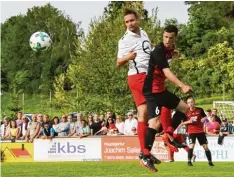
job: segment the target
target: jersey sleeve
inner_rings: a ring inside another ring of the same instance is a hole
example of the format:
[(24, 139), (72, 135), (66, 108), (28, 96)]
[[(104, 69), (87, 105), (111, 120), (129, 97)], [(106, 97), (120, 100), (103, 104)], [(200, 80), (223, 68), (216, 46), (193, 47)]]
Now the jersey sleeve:
[(123, 40), (120, 40), (118, 44), (118, 51), (117, 58), (122, 58), (128, 54), (128, 52), (129, 52), (127, 47)]
[(167, 59), (166, 60), (164, 52), (162, 48), (163, 47), (158, 47), (157, 49), (156, 47), (152, 54), (152, 56), (155, 62), (154, 61), (155, 65), (157, 65), (160, 70), (164, 69), (165, 68), (169, 68), (169, 65)]
[(201, 108), (200, 107), (201, 112), (201, 116), (202, 118), (206, 117), (206, 115), (203, 109)]

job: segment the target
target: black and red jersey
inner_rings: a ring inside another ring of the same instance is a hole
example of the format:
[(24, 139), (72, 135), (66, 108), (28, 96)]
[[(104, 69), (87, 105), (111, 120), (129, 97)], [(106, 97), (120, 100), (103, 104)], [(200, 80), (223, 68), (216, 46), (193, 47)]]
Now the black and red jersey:
[(198, 133), (204, 132), (203, 127), (203, 123), (201, 121), (202, 118), (206, 117), (206, 115), (203, 109), (201, 108), (195, 107), (195, 109), (193, 110), (189, 110), (187, 114), (187, 120), (192, 120), (192, 124), (188, 124), (187, 129), (188, 127), (188, 132), (189, 134)]
[(162, 70), (165, 68), (169, 68), (169, 64), (172, 58), (172, 53), (174, 50), (175, 49), (170, 50), (166, 49), (163, 44), (164, 43), (161, 43), (157, 45), (151, 53), (150, 57), (148, 70), (146, 79), (145, 80), (143, 90), (144, 95), (148, 95), (152, 93), (160, 93), (164, 91), (165, 89), (165, 83), (166, 77), (163, 72)]

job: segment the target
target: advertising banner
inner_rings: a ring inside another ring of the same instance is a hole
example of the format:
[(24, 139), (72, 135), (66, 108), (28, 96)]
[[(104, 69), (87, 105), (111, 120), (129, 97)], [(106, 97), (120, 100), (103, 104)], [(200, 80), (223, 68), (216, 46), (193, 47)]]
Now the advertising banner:
[[(102, 140), (102, 160), (105, 161), (128, 161), (139, 160), (140, 147), (138, 137), (134, 136), (130, 137), (126, 137), (122, 136), (124, 137), (103, 137)], [(169, 155), (168, 154), (167, 150), (164, 145), (160, 138), (157, 138), (154, 144), (151, 152), (157, 157), (163, 160), (168, 160)]]
[(99, 138), (86, 138), (82, 139), (76, 138), (55, 138), (51, 140), (45, 140), (39, 139), (35, 140), (34, 145), (34, 149), (35, 153), (34, 160), (37, 161), (101, 161), (101, 139)]
[[(230, 161), (234, 161), (234, 137), (232, 136), (228, 136), (224, 138), (224, 142), (223, 145), (218, 145), (217, 140), (218, 142), (218, 137), (216, 136), (214, 137), (207, 137), (208, 141), (208, 146), (211, 152), (213, 161), (226, 161), (224, 162)], [(199, 145), (198, 141), (196, 141), (196, 144), (194, 149), (194, 153), (196, 156), (196, 161), (207, 161), (207, 159), (203, 147)], [(178, 153), (175, 153), (175, 161), (187, 161), (187, 153), (185, 150), (181, 149), (180, 149)]]
[(34, 161), (33, 154), (34, 156), (33, 149), (33, 143), (1, 143), (1, 161), (4, 162), (32, 162)]

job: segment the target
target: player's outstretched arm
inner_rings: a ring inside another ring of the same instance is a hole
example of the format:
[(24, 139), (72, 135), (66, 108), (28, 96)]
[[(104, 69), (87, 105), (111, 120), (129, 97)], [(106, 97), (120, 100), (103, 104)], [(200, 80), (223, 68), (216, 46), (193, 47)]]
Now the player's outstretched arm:
[(134, 60), (136, 56), (136, 52), (131, 51), (127, 54), (129, 55), (127, 55), (122, 58), (118, 58), (116, 62), (116, 66), (119, 67), (125, 65), (127, 63), (128, 63), (129, 60)]
[(164, 68), (163, 71), (168, 80), (169, 80), (176, 85), (180, 87), (183, 93), (187, 93), (191, 91), (192, 91), (192, 87), (185, 84), (178, 79), (172, 72), (169, 68)]

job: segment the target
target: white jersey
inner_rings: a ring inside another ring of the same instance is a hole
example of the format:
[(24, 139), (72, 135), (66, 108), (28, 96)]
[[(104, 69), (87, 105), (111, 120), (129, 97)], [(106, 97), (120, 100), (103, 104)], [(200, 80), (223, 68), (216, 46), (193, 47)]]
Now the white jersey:
[(137, 54), (135, 59), (129, 61), (129, 68), (128, 75), (132, 75), (144, 72), (147, 72), (149, 61), (150, 57), (151, 47), (150, 41), (146, 32), (141, 29), (140, 30), (140, 37), (139, 35), (128, 30), (126, 32), (124, 36), (119, 40), (118, 47), (118, 54), (117, 58), (122, 58), (127, 55), (130, 51), (134, 51)]

